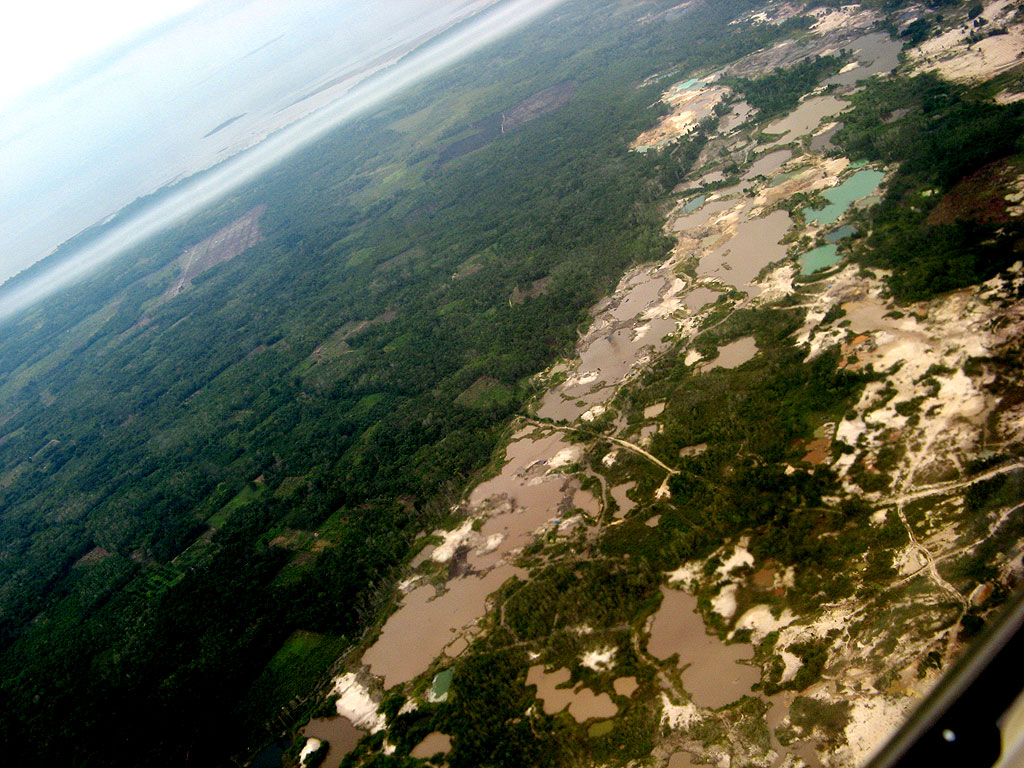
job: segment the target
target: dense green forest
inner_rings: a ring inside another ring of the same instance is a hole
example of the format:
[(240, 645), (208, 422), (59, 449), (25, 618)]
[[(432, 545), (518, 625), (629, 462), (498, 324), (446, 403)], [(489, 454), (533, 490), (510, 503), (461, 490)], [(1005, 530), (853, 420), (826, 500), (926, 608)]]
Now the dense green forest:
[[(489, 48), (289, 158), (265, 176), (0, 328), (0, 747), (8, 761), (76, 765), (215, 765), (263, 741), (283, 705), (308, 694), (336, 657), (379, 614), (391, 579), (420, 531), (442, 518), (469, 478), (486, 464), (513, 414), (531, 393), (530, 376), (570, 348), (591, 304), (614, 285), (625, 266), (663, 254), (660, 206), (679, 159), (627, 153), (628, 143), (657, 118), (660, 84), (636, 87), (653, 73), (713, 67), (773, 42), (786, 28), (727, 24), (755, 2), (724, 0), (672, 12), (674, 1), (625, 2), (567, 2), (543, 21)], [(261, 243), (192, 279), (192, 287), (167, 301), (181, 252), (262, 205)], [(567, 81), (575, 87), (569, 102), (468, 153), (449, 151), (489, 116)]]
[(1007, 214), (1003, 195), (1013, 190), (1007, 185), (1019, 174), (1019, 155), (1024, 149), (1024, 108), (1020, 104), (998, 105), (991, 100), (991, 85), (970, 89), (928, 74), (871, 80), (863, 90), (853, 96), (853, 108), (844, 114), (844, 126), (834, 139), (847, 156), (900, 164), (881, 204), (863, 215), (862, 227), (869, 235), (854, 254), (862, 263), (894, 270), (889, 286), (899, 300), (920, 300), (988, 279), (1024, 255), (1024, 229)]

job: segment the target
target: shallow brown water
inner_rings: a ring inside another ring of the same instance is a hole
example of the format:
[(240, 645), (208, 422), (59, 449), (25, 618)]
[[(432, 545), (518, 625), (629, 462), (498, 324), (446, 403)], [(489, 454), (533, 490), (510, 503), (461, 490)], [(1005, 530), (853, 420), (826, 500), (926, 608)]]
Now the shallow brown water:
[(636, 482), (629, 482), (621, 485), (615, 486), (611, 489), (611, 495), (618, 505), (619, 509), (615, 516), (619, 518), (623, 517), (631, 511), (637, 504), (627, 496), (628, 491), (636, 486)]
[(743, 219), (739, 225), (736, 235), (701, 260), (699, 270), (701, 277), (715, 277), (728, 284), (736, 286), (757, 296), (761, 290), (751, 284), (762, 269), (772, 263), (783, 259), (786, 255), (786, 247), (779, 244), (792, 222), (787, 211), (777, 210), (762, 218)]
[(440, 752), (446, 754), (451, 751), (452, 744), (450, 736), (436, 731), (430, 734), (426, 737), (410, 752), (410, 756), (415, 759), (427, 759)]
[(736, 200), (716, 200), (711, 202), (706, 203), (703, 207), (692, 213), (679, 217), (673, 222), (672, 227), (676, 232), (683, 232), (700, 227), (706, 224), (712, 215), (718, 213), (736, 205)]
[(861, 66), (848, 72), (836, 75), (826, 80), (825, 84), (836, 84), (844, 86), (854, 85), (857, 81), (874, 75), (888, 73), (899, 64), (899, 54), (902, 48), (902, 44), (885, 33), (871, 33), (856, 39), (845, 47), (854, 50), (856, 60), (861, 63)]
[(336, 717), (312, 719), (302, 730), (302, 734), (308, 738), (315, 738), (329, 743), (329, 751), (323, 763), (323, 768), (338, 768), (345, 756), (353, 750), (366, 732), (353, 726), (346, 717)]
[(734, 105), (732, 111), (722, 118), (719, 125), (719, 131), (722, 133), (728, 133), (746, 122), (754, 110), (746, 101), (740, 101)]
[(595, 517), (600, 514), (601, 508), (600, 501), (588, 490), (579, 489), (573, 494), (573, 507), (582, 509), (588, 514)]
[(792, 152), (788, 149), (780, 149), (768, 153), (759, 157), (751, 166), (743, 176), (744, 179), (751, 179), (759, 175), (766, 175), (779, 168), (788, 160), (792, 158)]
[(719, 368), (733, 369), (752, 359), (756, 354), (758, 350), (754, 337), (743, 337), (720, 347), (718, 357), (708, 363), (708, 370)]
[(701, 707), (718, 708), (737, 700), (751, 692), (751, 686), (760, 681), (760, 672), (758, 668), (738, 662), (751, 659), (753, 655), (753, 647), (748, 644), (727, 644), (707, 633), (703, 619), (696, 609), (697, 601), (695, 597), (685, 592), (662, 587), (663, 602), (653, 619), (647, 650), (652, 656), (664, 660), (678, 653), (678, 666), (682, 669), (681, 678), (684, 687), (696, 705)]
[(618, 712), (618, 708), (607, 693), (596, 694), (589, 688), (578, 686), (576, 690), (557, 687), (569, 681), (570, 675), (569, 670), (563, 668), (551, 673), (545, 673), (543, 665), (535, 665), (529, 669), (526, 684), (537, 686), (537, 696), (543, 703), (544, 713), (551, 715), (567, 709), (576, 721), (581, 723), (591, 719), (604, 719), (612, 717)]
[(663, 413), (667, 403), (662, 402), (648, 406), (643, 410), (644, 419), (655, 418)]
[(639, 684), (635, 676), (617, 678), (613, 683), (613, 688), (618, 695), (626, 697), (631, 697), (638, 688)]
[(707, 304), (716, 302), (718, 298), (721, 294), (708, 288), (702, 286), (696, 288), (686, 295), (684, 299), (684, 304), (689, 311), (694, 312), (698, 311)]
[(470, 573), (447, 581), (444, 594), (437, 595), (433, 586), (423, 585), (406, 594), (399, 608), (386, 622), (377, 641), (364, 654), (363, 661), (373, 673), (383, 679), (385, 688), (407, 682), (426, 671), (434, 659), (450, 646), (454, 652), (462, 649), (458, 637), (485, 614), (488, 597), (510, 577), (523, 575), (522, 571), (508, 564), (509, 555), (534, 541), (536, 531), (560, 516), (560, 506), (573, 498), (579, 487), (577, 482), (552, 469), (552, 461), (571, 447), (558, 432), (540, 432), (529, 426), (515, 435), (506, 450), (506, 460), (499, 475), (478, 485), (469, 496), (470, 507), (485, 518), (466, 557)]
[(671, 757), (667, 765), (670, 768), (704, 768), (704, 766), (693, 762), (691, 754), (686, 752), (676, 752)]
[(386, 622), (378, 639), (364, 654), (362, 661), (370, 667), (371, 672), (382, 679), (385, 689), (411, 680), (426, 670), (430, 664), (456, 637), (456, 633), (484, 615), (488, 596), (499, 588), (504, 581), (519, 570), (509, 567), (494, 570), (484, 576), (469, 575), (447, 582), (448, 591), (436, 598), (434, 588), (428, 585), (417, 588), (404, 597), (401, 606)]
[(782, 134), (773, 144), (787, 143), (813, 130), (827, 117), (833, 116), (843, 111), (849, 106), (848, 102), (839, 99), (831, 95), (809, 98), (787, 116), (771, 123), (765, 128), (765, 132), (772, 134)]

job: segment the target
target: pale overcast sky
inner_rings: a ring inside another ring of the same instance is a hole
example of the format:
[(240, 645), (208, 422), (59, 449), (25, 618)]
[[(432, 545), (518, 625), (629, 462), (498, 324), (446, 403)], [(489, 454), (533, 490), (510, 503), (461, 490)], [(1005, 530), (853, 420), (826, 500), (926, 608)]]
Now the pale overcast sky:
[(9, 3), (3, 14), (3, 23), (0, 27), (0, 109), (25, 92), (54, 78), (81, 60), (202, 4), (205, 0), (53, 0), (34, 1)]

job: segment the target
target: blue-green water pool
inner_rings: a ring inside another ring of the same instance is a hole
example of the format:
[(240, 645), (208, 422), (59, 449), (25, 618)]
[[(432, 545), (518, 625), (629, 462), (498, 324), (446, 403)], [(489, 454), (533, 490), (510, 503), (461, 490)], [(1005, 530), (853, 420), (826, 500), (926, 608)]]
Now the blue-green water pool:
[(814, 249), (806, 253), (799, 257), (802, 269), (801, 272), (804, 276), (812, 274), (817, 270), (833, 266), (838, 262), (840, 258), (837, 251), (837, 245), (833, 244), (827, 244)]
[(830, 202), (823, 209), (817, 210), (809, 206), (803, 209), (803, 215), (808, 222), (823, 226), (833, 224), (856, 201), (873, 193), (884, 178), (884, 173), (873, 170), (862, 170), (847, 179), (838, 186), (824, 191), (823, 196)]

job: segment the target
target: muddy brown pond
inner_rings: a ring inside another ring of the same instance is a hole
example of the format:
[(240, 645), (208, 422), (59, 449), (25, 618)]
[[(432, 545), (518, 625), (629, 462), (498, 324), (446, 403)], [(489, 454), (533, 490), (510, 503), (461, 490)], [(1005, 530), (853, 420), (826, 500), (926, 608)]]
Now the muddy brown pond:
[(703, 619), (697, 611), (697, 598), (687, 593), (662, 586), (663, 603), (653, 618), (647, 650), (655, 658), (666, 660), (677, 653), (683, 686), (698, 707), (719, 708), (751, 693), (751, 687), (762, 679), (758, 667), (743, 663), (753, 658), (753, 646), (742, 643), (727, 644), (707, 632)]

